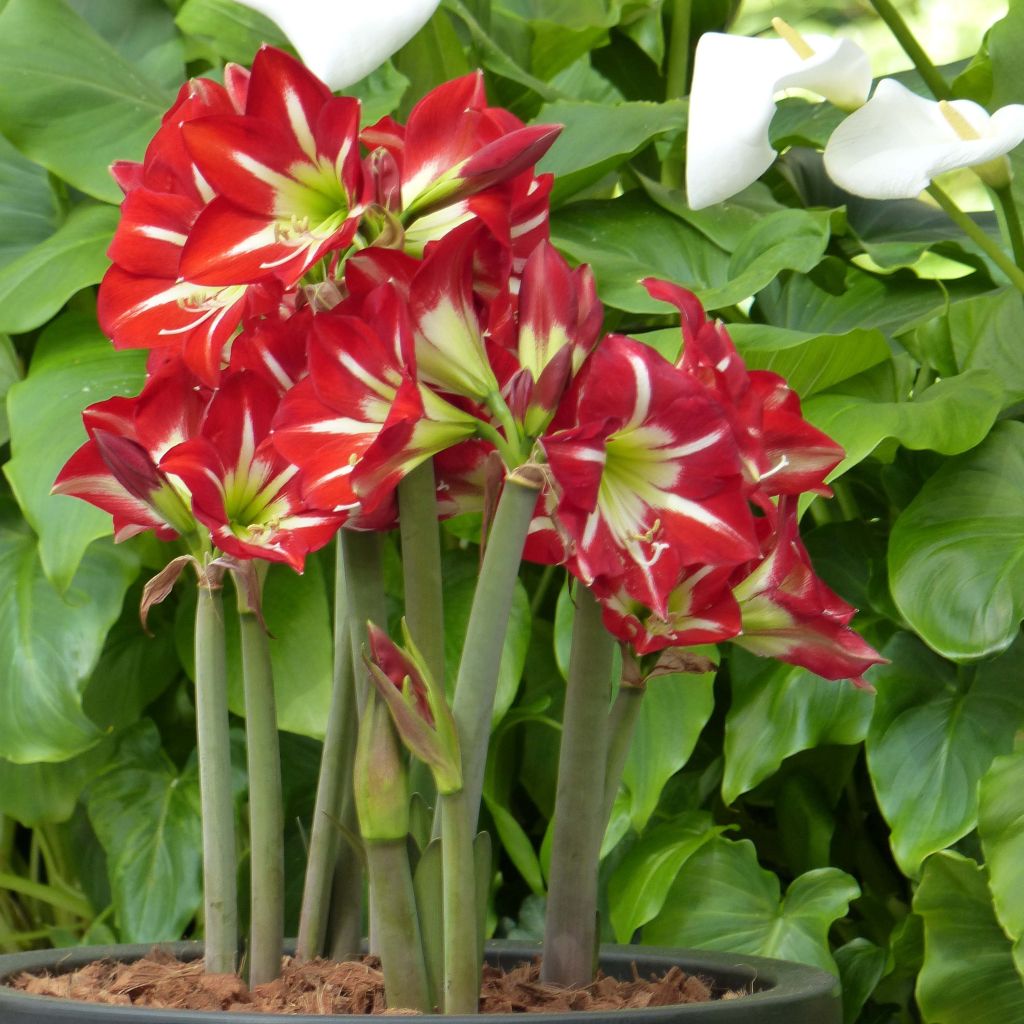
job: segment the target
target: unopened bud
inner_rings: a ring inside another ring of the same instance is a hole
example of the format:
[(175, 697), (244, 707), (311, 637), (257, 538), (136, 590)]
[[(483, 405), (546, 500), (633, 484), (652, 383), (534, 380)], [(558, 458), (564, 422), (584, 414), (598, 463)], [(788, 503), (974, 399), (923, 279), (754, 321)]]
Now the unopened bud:
[(353, 782), (358, 821), (363, 838), (368, 841), (387, 841), (404, 839), (409, 830), (409, 788), (404, 754), (389, 712), (382, 700), (375, 698), (368, 700), (360, 722), (355, 758)]

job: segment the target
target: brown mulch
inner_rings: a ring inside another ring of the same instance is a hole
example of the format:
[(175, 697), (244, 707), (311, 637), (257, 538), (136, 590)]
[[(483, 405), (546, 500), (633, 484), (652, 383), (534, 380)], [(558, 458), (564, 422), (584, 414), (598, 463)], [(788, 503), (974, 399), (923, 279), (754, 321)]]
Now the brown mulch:
[[(250, 990), (237, 975), (203, 974), (202, 961), (182, 963), (166, 952), (154, 950), (147, 958), (128, 964), (100, 960), (70, 974), (44, 975), (21, 974), (9, 984), (28, 993), (102, 1003), (172, 1009), (240, 1011), (287, 1014), (410, 1014), (416, 1011), (386, 1008), (379, 962), (372, 958), (342, 963), (323, 960), (301, 963), (286, 957), (281, 978)], [(586, 988), (566, 989), (540, 982), (537, 963), (524, 963), (507, 972), (489, 965), (484, 968), (480, 1006), (481, 1012), (516, 1013), (630, 1009), (707, 1001), (715, 997), (706, 983), (674, 967), (661, 977), (639, 978), (620, 980), (602, 975)], [(736, 998), (739, 993), (728, 993), (722, 998)]]

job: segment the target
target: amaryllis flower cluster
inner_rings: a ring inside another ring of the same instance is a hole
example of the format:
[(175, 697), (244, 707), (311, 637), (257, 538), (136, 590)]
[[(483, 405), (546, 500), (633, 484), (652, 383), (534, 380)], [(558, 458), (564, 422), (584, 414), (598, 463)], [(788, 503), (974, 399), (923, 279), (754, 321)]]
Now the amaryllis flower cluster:
[(832, 678), (856, 678), (879, 657), (847, 626), (853, 612), (816, 578), (797, 535), (797, 495), (830, 493), (824, 481), (843, 453), (801, 417), (799, 400), (779, 376), (746, 368), (723, 326), (708, 321), (694, 295), (669, 282), (647, 280), (648, 291), (680, 311), (683, 352), (674, 364), (637, 339), (602, 333), (603, 312), (589, 267), (571, 267), (548, 242), (549, 178), (533, 168), (557, 136), (558, 127), (524, 125), (508, 111), (488, 106), (479, 73), (444, 84), (416, 104), (404, 126), (389, 118), (361, 130), (358, 100), (337, 96), (284, 52), (263, 48), (250, 73), (229, 65), (224, 86), (201, 78), (185, 85), (141, 162), (114, 168), (126, 198), (100, 297), (100, 321), (116, 346), (151, 350), (147, 382), (137, 399), (113, 398), (86, 411), (89, 439), (64, 468), (55, 487), (111, 511), (119, 539), (147, 529), (242, 559), (282, 561), (301, 571), (305, 555), (326, 543), (338, 528), (385, 529), (396, 524), (398, 483), (422, 462), (434, 460), (439, 516), (492, 506), (505, 475), (526, 466), (541, 486), (525, 557), (565, 566), (602, 601), (606, 626), (641, 656), (674, 646), (730, 639)]

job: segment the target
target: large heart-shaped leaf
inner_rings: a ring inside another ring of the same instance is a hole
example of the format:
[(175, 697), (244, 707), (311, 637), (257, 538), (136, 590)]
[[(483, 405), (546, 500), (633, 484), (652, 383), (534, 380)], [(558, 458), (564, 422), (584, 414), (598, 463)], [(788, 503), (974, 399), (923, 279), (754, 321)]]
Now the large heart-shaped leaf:
[(140, 159), (159, 122), (159, 118), (173, 98), (173, 92), (151, 81), (60, 0), (10, 0), (0, 8), (0, 66), (4, 67), (5, 87), (0, 94), (0, 131), (27, 156), (86, 193), (114, 203), (122, 196), (106, 168), (118, 159)]
[(724, 750), (725, 767), (722, 785), (722, 799), (728, 804), (774, 773), (787, 756), (822, 744), (856, 744), (865, 738), (872, 713), (873, 703), (871, 695), (845, 681), (824, 680), (803, 668), (762, 660), (739, 650), (730, 652), (732, 699), (726, 718)]
[(704, 844), (723, 831), (723, 827), (713, 825), (710, 813), (693, 811), (679, 815), (649, 830), (631, 847), (616, 867), (608, 883), (608, 894), (611, 924), (618, 943), (629, 943), (637, 929), (656, 917), (662, 910), (676, 876), (687, 860)]
[(108, 874), (122, 940), (143, 943), (177, 939), (198, 908), (202, 897), (200, 877), (202, 844), (200, 827), (198, 772), (193, 762), (180, 773), (161, 748), (159, 735), (151, 722), (143, 723), (121, 743), (117, 764), (92, 785), (87, 800), (89, 819), (107, 855)]
[(1016, 638), (1024, 611), (1024, 502), (1024, 423), (1002, 420), (977, 448), (946, 463), (925, 485), (896, 521), (891, 534), (889, 561), (892, 594), (902, 614), (929, 645), (949, 658), (973, 658), (992, 654), (1006, 648)]
[(949, 455), (959, 454), (975, 446), (986, 437), (1000, 410), (1003, 389), (997, 374), (987, 370), (975, 369), (937, 382), (909, 401), (880, 401), (862, 394), (827, 393), (815, 395), (804, 404), (805, 417), (843, 446), (846, 455), (831, 477), (838, 477), (868, 456), (887, 438), (893, 438), (911, 450), (928, 449)]
[(654, 812), (664, 788), (669, 779), (686, 764), (714, 708), (714, 672), (698, 674), (672, 674), (652, 679), (647, 685), (623, 774), (623, 782), (630, 793), (630, 815), (632, 826), (638, 833), (643, 830)]
[(915, 992), (927, 1024), (1001, 1024), (1024, 1019), (1024, 985), (1014, 966), (1009, 942), (995, 919), (983, 869), (972, 860), (949, 850), (929, 858), (914, 899), (914, 909), (925, 921), (925, 956)]
[(939, 658), (910, 634), (900, 634), (883, 650), (892, 663), (875, 668), (871, 679), (879, 692), (866, 744), (868, 766), (881, 810), (890, 826), (892, 852), (903, 873), (916, 877), (925, 858), (955, 842), (975, 827), (978, 813), (978, 784), (996, 755), (1009, 752), (1016, 731), (1024, 721), (1024, 692), (1018, 683), (1024, 663), (1024, 642), (1020, 642), (998, 660), (960, 668)]
[(112, 206), (84, 202), (73, 209), (68, 218), (51, 236), (6, 265), (0, 272), (0, 330), (12, 333), (23, 333), (40, 326), (56, 313), (76, 291), (100, 281), (109, 264), (106, 253), (118, 221), (118, 211)]
[(0, 267), (9, 263), (53, 234), (60, 220), (60, 211), (56, 197), (45, 170), (25, 158), (0, 134), (0, 221), (4, 226), (0, 241)]
[(107, 542), (94, 545), (83, 559), (70, 586), (62, 597), (43, 574), (34, 536), (9, 515), (0, 522), (0, 577), (7, 582), (0, 592), (0, 660), (6, 667), (0, 678), (0, 752), (6, 759), (19, 763), (65, 760), (94, 746), (102, 735), (82, 710), (81, 692), (100, 654), (107, 632), (119, 615), (124, 593), (138, 568), (130, 553)]
[(112, 533), (111, 516), (79, 499), (49, 493), (53, 482), (66, 460), (87, 439), (80, 415), (85, 407), (117, 394), (130, 395), (138, 392), (144, 375), (145, 353), (141, 351), (114, 352), (91, 316), (68, 314), (49, 326), (37, 343), (27, 379), (12, 386), (8, 395), (12, 458), (3, 468), (20, 506), (39, 538), (41, 562), (47, 575), (60, 590), (68, 585), (87, 547), (95, 539)]
[(989, 884), (997, 917), (1004, 930), (1014, 942), (1014, 956), (1018, 970), (1024, 979), (1024, 836), (1024, 741), (1019, 739), (1013, 754), (995, 758), (980, 784), (978, 827), (989, 877)]
[(686, 861), (670, 891), (661, 915), (644, 927), (643, 941), (656, 945), (692, 946), (774, 957), (812, 964), (835, 974), (837, 969), (829, 950), (828, 931), (833, 922), (846, 913), (849, 903), (861, 893), (853, 877), (835, 868), (818, 869), (795, 878), (782, 898), (778, 876), (760, 867), (755, 848), (749, 840), (734, 842), (718, 837), (706, 843)]

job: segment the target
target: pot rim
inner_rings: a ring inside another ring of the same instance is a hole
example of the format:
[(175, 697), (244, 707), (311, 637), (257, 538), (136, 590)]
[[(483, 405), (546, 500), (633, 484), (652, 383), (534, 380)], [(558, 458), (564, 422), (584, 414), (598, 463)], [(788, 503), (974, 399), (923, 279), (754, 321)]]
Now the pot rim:
[[(752, 955), (704, 950), (611, 944), (601, 946), (601, 966), (628, 968), (634, 961), (642, 974), (663, 971), (677, 963), (688, 973), (712, 979), (716, 990), (742, 988), (748, 991), (742, 999), (684, 1004), (629, 1010), (646, 1024), (665, 1024), (687, 1014), (704, 1013), (716, 1020), (730, 1013), (739, 1021), (744, 1008), (820, 1005), (823, 1011), (831, 1002), (838, 1006), (839, 980), (827, 972), (806, 964)], [(55, 970), (60, 974), (99, 959), (134, 961), (159, 948), (187, 961), (202, 956), (203, 942), (187, 941), (122, 945), (74, 947), (0, 955), (0, 1019), (7, 1020), (6, 1012), (49, 1014), (39, 1021), (80, 1020), (85, 1024), (132, 1024), (136, 1020), (162, 1024), (219, 1024), (250, 1019), (261, 1024), (315, 1024), (329, 1020), (366, 1020), (367, 1015), (295, 1015), (199, 1010), (179, 1010), (95, 1003), (26, 993), (7, 988), (6, 980), (23, 971)], [(488, 953), (507, 966), (540, 955), (541, 943), (503, 940), (488, 943)], [(433, 1024), (505, 1019), (511, 1015), (482, 1013), (475, 1015), (422, 1014), (418, 1017)], [(614, 1014), (621, 1019), (622, 1011), (570, 1011), (571, 1019), (592, 1022)], [(528, 1024), (551, 1024), (565, 1021), (565, 1013), (533, 1013)], [(286, 944), (286, 953), (294, 950), (294, 943)]]

